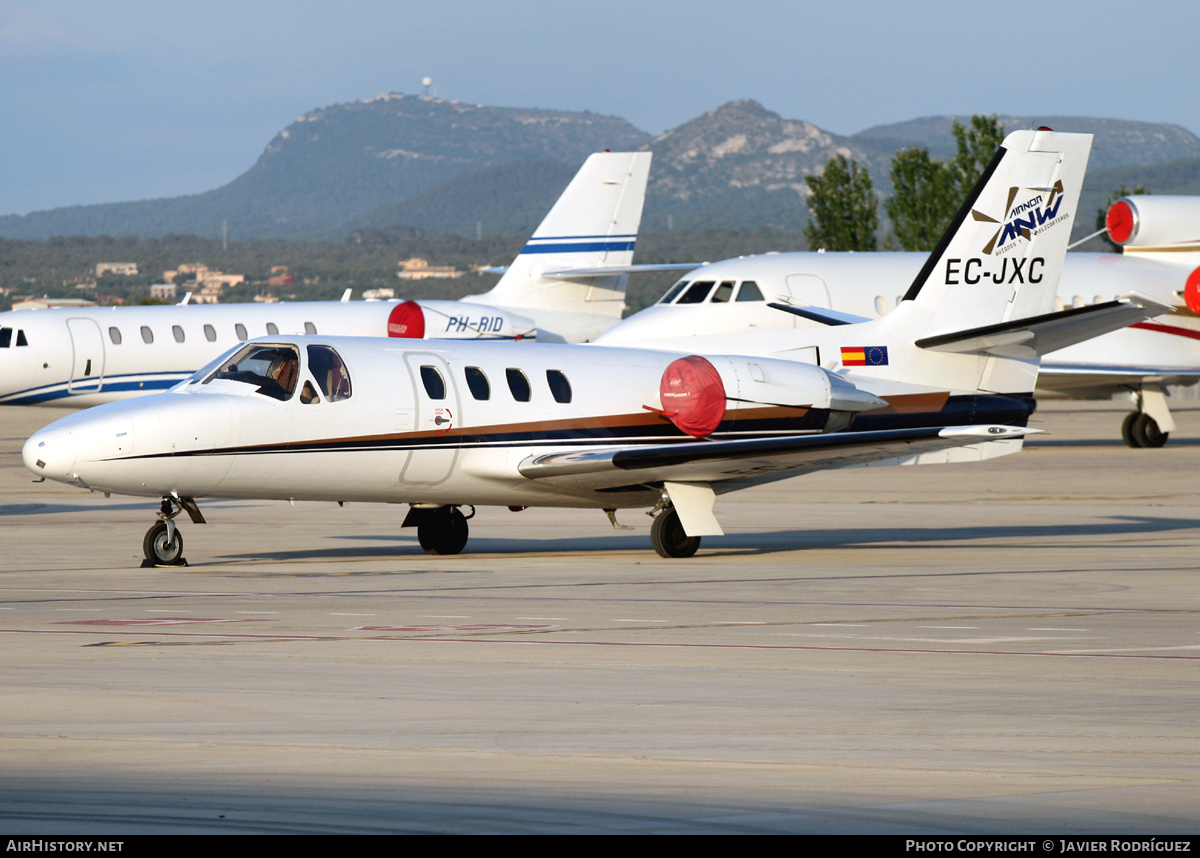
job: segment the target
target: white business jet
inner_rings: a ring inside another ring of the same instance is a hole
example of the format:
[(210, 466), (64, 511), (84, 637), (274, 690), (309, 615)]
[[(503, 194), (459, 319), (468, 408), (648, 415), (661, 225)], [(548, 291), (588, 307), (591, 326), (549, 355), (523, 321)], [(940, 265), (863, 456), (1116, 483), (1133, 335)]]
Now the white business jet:
[(488, 292), (457, 301), (423, 300), (400, 302), (317, 302), (18, 310), (0, 313), (0, 404), (83, 406), (166, 390), (236, 344), (256, 336), (285, 334), (383, 336), (398, 338), (532, 340), (563, 343), (588, 341), (621, 319), (628, 272), (672, 267), (631, 265), (651, 161), (651, 153), (600, 153), (590, 156), (497, 285)]
[(204, 522), (196, 500), (210, 497), (409, 503), (405, 526), (416, 526), (420, 543), (431, 554), (455, 554), (464, 549), (474, 505), (579, 507), (605, 510), (615, 527), (617, 509), (651, 507), (653, 547), (664, 557), (686, 557), (697, 551), (701, 536), (723, 532), (713, 513), (715, 495), (826, 468), (976, 461), (1020, 450), (1041, 353), (1162, 313), (1164, 306), (1140, 296), (1055, 313), (1054, 297), (1092, 136), (1023, 131), (1010, 134), (964, 206), (1006, 222), (1022, 206), (1054, 204), (1059, 215), (1043, 228), (996, 246), (990, 225), (960, 218), (897, 309), (878, 320), (849, 325), (830, 315), (820, 327), (729, 338), (720, 350), (696, 353), (583, 345), (548, 345), (525, 349), (497, 343), (322, 337), (270, 337), (242, 344), (167, 393), (102, 406), (65, 417), (32, 436), (23, 448), (24, 463), (39, 476), (102, 492), (161, 498), (160, 516), (142, 540), (147, 565), (182, 564), (183, 541), (173, 519), (184, 509), (195, 523)]
[[(1137, 196), (1117, 200), (1106, 214), (1110, 236), (1124, 247), (1122, 255), (1068, 253), (1058, 290), (1058, 309), (1100, 303), (1134, 290), (1176, 307), (1175, 312), (1054, 352), (1043, 362), (1038, 381), (1038, 396), (1101, 397), (1124, 391), (1132, 392), (1137, 409), (1125, 418), (1121, 435), (1131, 447), (1158, 447), (1165, 443), (1174, 424), (1165, 395), (1165, 385), (1200, 382), (1200, 227), (1200, 197)], [(902, 302), (905, 287), (919, 276), (931, 257), (923, 253), (812, 253), (771, 253), (721, 261), (694, 270), (668, 290), (657, 304), (630, 317), (595, 339), (605, 345), (651, 344), (687, 350), (705, 348), (702, 338), (717, 334), (806, 327), (818, 323), (804, 317), (803, 307), (836, 311), (849, 321), (880, 317)], [(1011, 242), (1020, 231), (1041, 229), (1057, 215), (1061, 197), (1050, 203), (1029, 208), (1004, 223), (991, 223), (997, 243)], [(958, 275), (969, 283), (978, 276), (974, 268), (963, 267)]]

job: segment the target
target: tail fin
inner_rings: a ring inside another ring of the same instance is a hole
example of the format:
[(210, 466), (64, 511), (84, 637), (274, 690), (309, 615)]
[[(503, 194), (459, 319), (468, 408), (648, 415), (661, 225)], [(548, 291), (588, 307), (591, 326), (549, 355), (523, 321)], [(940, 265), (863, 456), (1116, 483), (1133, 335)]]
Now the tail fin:
[(631, 263), (641, 218), (651, 158), (650, 152), (591, 154), (499, 282), (491, 291), (463, 300), (515, 308), (552, 310), (567, 313), (585, 313), (619, 318), (623, 310), (627, 275), (610, 275), (591, 278), (574, 275), (569, 281), (542, 276), (557, 270), (609, 266), (627, 266)]
[(1054, 309), (1056, 292), (1090, 152), (1092, 135), (1018, 130), (1009, 134), (904, 297), (931, 314), (928, 336), (1046, 314)]
[(1056, 292), (1077, 207), (1093, 136), (1043, 131), (1018, 131), (1007, 137), (895, 311), (875, 321), (829, 328), (826, 342), (840, 345), (841, 360), (834, 359), (833, 367), (846, 367), (852, 375), (953, 391), (1032, 394), (1038, 369), (1038, 336), (1063, 338), (1065, 324), (1053, 314)]

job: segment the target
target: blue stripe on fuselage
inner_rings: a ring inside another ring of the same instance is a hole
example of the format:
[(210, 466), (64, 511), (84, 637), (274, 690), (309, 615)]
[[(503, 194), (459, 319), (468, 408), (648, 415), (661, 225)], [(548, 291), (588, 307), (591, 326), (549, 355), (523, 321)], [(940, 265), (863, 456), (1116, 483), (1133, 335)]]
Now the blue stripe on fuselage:
[(190, 373), (179, 372), (175, 373), (155, 375), (137, 374), (104, 378), (100, 386), (71, 391), (67, 389), (67, 382), (61, 382), (15, 392), (0, 399), (0, 405), (34, 405), (79, 396), (128, 392), (132, 391), (149, 392), (166, 390), (188, 377)]

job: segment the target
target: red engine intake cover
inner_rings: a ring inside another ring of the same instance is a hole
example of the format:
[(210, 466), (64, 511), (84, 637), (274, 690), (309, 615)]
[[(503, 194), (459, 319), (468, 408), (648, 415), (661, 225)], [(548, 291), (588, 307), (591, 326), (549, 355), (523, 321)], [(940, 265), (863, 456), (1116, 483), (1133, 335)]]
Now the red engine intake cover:
[(1184, 289), (1184, 296), (1187, 307), (1194, 313), (1200, 315), (1200, 268), (1196, 268), (1188, 277)]
[(424, 339), (425, 327), (424, 314), (419, 304), (414, 301), (406, 301), (396, 305), (391, 311), (388, 318), (387, 329), (387, 337)]
[(1129, 204), (1123, 200), (1119, 200), (1111, 206), (1106, 215), (1105, 226), (1111, 240), (1117, 244), (1122, 244), (1130, 239), (1136, 224), (1135, 216)]
[(660, 384), (660, 397), (665, 415), (683, 432), (694, 437), (706, 437), (716, 430), (725, 414), (726, 394), (720, 375), (714, 366), (705, 357), (689, 356), (674, 361), (665, 369)]

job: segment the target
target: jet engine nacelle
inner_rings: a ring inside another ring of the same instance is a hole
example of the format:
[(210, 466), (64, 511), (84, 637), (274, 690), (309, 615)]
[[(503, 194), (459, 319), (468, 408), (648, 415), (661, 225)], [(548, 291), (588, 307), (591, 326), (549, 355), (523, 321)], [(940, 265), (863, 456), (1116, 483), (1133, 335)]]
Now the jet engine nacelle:
[(1162, 196), (1139, 195), (1122, 197), (1112, 204), (1106, 215), (1105, 226), (1111, 241), (1126, 248), (1185, 247), (1200, 250), (1200, 196)]
[(664, 372), (660, 382), (660, 398), (664, 414), (682, 431), (695, 437), (705, 437), (715, 431), (728, 410), (784, 406), (800, 408), (805, 407), (850, 413), (884, 407), (888, 404), (874, 395), (859, 389), (852, 383), (813, 364), (768, 358), (733, 356), (715, 356), (703, 357), (694, 355), (674, 360)]
[(533, 320), (507, 309), (487, 305), (453, 301), (427, 300), (414, 301), (410, 300), (392, 306), (387, 319), (387, 336), (392, 337), (420, 339), (536, 339), (537, 327)]

